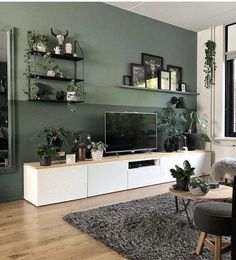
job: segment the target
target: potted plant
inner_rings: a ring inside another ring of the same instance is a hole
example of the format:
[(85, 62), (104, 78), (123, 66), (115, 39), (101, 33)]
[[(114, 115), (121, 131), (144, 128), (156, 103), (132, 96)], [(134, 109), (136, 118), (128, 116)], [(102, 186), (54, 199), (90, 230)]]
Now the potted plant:
[[(212, 142), (212, 139), (208, 136), (207, 132), (208, 126), (208, 121), (198, 113), (195, 111), (190, 112), (192, 113), (183, 113), (185, 119), (187, 123), (187, 133), (185, 133), (185, 135), (187, 138), (187, 142), (188, 150), (194, 150), (198, 148), (202, 148), (202, 141), (205, 142)], [(197, 131), (197, 127), (199, 132), (200, 133), (195, 132)]]
[(158, 131), (163, 133), (166, 137), (165, 141), (164, 142), (164, 147), (166, 152), (173, 152), (175, 148), (177, 141), (177, 136), (179, 135), (180, 131), (180, 124), (179, 119), (180, 121), (180, 115), (175, 112), (174, 108), (169, 107), (167, 108), (163, 108), (162, 110), (162, 114), (159, 115), (159, 120), (157, 125), (157, 129)]
[(62, 127), (61, 128), (51, 127), (44, 127), (37, 136), (38, 137), (45, 138), (47, 142), (47, 144), (52, 146), (55, 147), (55, 148), (58, 153), (61, 149), (64, 140), (66, 142), (73, 137), (73, 133), (69, 130)]
[(209, 184), (208, 186), (207, 180), (197, 177), (192, 177), (194, 178), (190, 178), (188, 186), (190, 192), (195, 195), (198, 196), (203, 196), (208, 193), (208, 192), (210, 189)]
[(176, 180), (176, 189), (183, 190), (183, 191), (187, 191), (188, 189), (188, 181), (189, 183), (190, 176), (194, 175), (194, 169), (196, 168), (191, 167), (189, 161), (185, 160), (183, 163), (183, 168), (179, 167), (180, 166), (175, 165), (175, 169), (170, 169), (171, 174)]
[(76, 80), (71, 80), (69, 84), (67, 85), (67, 89), (66, 100), (67, 98), (68, 109), (72, 112), (76, 112), (76, 107), (71, 103), (74, 102), (79, 101), (84, 99), (85, 94), (82, 86), (77, 84), (75, 81)]
[(99, 141), (100, 142), (91, 142), (90, 146), (89, 144), (88, 147), (90, 150), (91, 148), (91, 153), (93, 161), (94, 160), (102, 160), (103, 156), (103, 152), (106, 151), (107, 145), (106, 146), (103, 142)]
[(48, 144), (43, 144), (45, 145), (37, 145), (36, 149), (36, 153), (40, 158), (40, 165), (43, 166), (50, 166), (51, 164), (51, 160), (53, 156), (57, 156), (58, 153), (57, 152), (53, 146)]
[(204, 70), (203, 70), (205, 74), (204, 84), (205, 88), (209, 89), (210, 88), (215, 85), (215, 78), (216, 64), (215, 60), (216, 52), (216, 44), (214, 41), (210, 40), (209, 40), (205, 43), (206, 47), (205, 52), (205, 57)]

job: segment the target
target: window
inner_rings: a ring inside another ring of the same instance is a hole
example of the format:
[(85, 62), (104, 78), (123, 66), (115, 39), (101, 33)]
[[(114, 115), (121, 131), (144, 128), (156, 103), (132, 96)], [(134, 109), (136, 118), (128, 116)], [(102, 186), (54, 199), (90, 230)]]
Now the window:
[(225, 80), (226, 78), (225, 85), (225, 136), (230, 137), (236, 137), (236, 23), (225, 26), (227, 27), (226, 28), (225, 37), (226, 55), (226, 67)]

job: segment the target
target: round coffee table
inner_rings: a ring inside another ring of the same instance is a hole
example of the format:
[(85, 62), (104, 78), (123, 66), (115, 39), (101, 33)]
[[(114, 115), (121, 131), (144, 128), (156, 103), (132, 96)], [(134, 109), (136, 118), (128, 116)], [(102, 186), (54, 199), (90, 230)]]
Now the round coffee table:
[[(170, 194), (171, 194), (175, 196), (175, 200), (176, 212), (182, 213), (184, 211), (186, 214), (190, 227), (192, 227), (192, 222), (190, 219), (187, 209), (191, 201), (222, 201), (233, 198), (232, 197), (233, 188), (225, 185), (220, 185), (219, 188), (211, 189), (210, 190), (206, 195), (202, 196), (193, 195), (191, 192), (187, 191), (183, 191), (177, 190), (172, 187), (169, 190)], [(179, 210), (178, 202), (178, 198), (182, 199), (183, 206), (183, 210)]]

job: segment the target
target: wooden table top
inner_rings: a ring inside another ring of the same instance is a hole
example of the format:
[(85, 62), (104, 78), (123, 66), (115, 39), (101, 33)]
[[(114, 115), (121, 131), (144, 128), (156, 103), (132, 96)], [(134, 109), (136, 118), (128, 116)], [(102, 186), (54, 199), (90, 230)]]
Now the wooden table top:
[(188, 191), (183, 191), (177, 190), (172, 187), (169, 190), (170, 193), (175, 196), (185, 198), (183, 199), (200, 200), (206, 201), (215, 200), (223, 200), (232, 198), (232, 194), (233, 190), (232, 187), (231, 187), (224, 185), (220, 185), (219, 188), (214, 189), (210, 189), (210, 190), (206, 195), (202, 196), (198, 196), (194, 195)]

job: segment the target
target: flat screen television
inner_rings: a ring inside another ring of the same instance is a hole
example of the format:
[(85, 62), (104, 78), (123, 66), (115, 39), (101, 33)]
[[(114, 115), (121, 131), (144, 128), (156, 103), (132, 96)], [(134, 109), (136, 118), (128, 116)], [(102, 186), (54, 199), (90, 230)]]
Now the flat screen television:
[(157, 117), (155, 113), (124, 112), (105, 112), (105, 143), (108, 145), (106, 153), (110, 153), (133, 152), (138, 151), (147, 151), (156, 150), (157, 146)]

